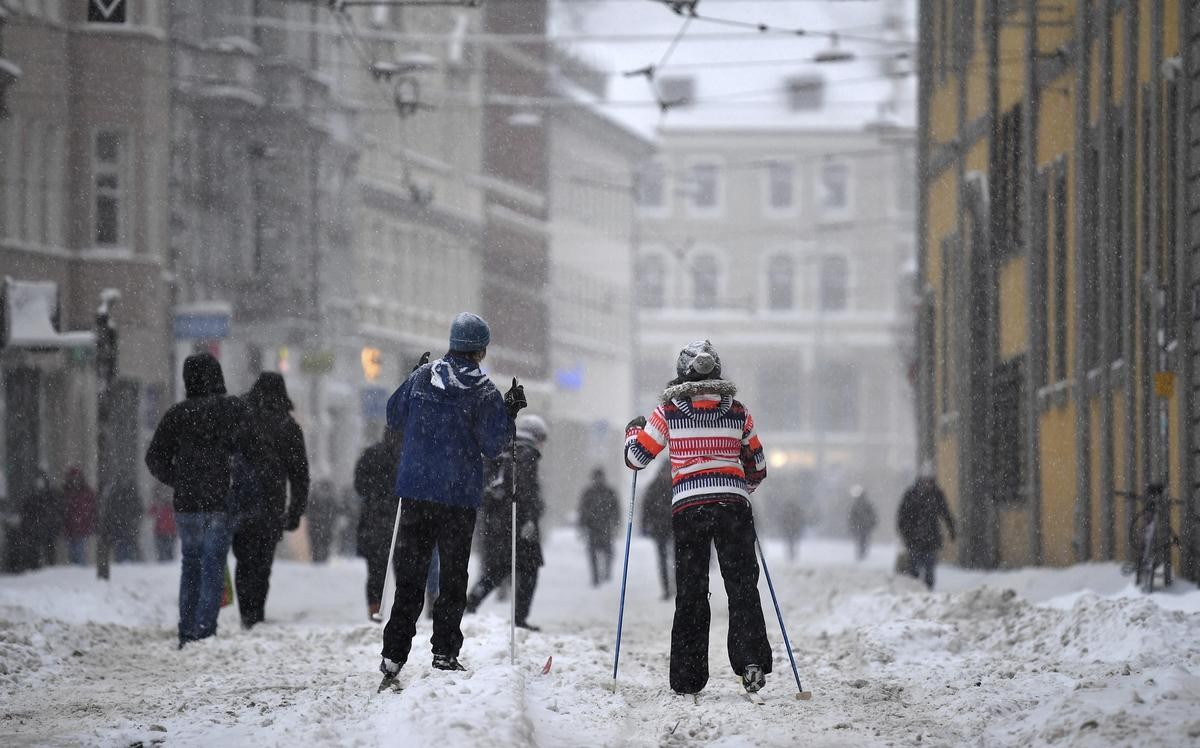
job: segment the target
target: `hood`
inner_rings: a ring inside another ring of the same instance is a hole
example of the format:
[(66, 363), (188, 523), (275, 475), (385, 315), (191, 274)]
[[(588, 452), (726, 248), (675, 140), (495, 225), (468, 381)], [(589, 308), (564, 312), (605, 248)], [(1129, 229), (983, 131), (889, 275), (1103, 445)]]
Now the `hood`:
[[(721, 379), (711, 379), (707, 380), (676, 382), (666, 388), (660, 397), (662, 404), (673, 403), (688, 416), (705, 416), (720, 417), (726, 414), (732, 406), (733, 398), (737, 391), (736, 385), (732, 381)], [(712, 400), (720, 398), (716, 408), (699, 409), (692, 406), (694, 398), (704, 398)]]
[(183, 369), (183, 377), (186, 395), (188, 399), (227, 394), (221, 365), (218, 360), (209, 353), (198, 353), (187, 357), (184, 362)]
[(276, 372), (263, 372), (257, 379), (247, 395), (247, 401), (254, 407), (289, 412), (295, 408), (288, 395), (285, 381), (282, 375)]
[(489, 381), (487, 377), (480, 369), (478, 363), (469, 358), (450, 354), (430, 364), (430, 376), (433, 387), (453, 395), (465, 394), (476, 389)]

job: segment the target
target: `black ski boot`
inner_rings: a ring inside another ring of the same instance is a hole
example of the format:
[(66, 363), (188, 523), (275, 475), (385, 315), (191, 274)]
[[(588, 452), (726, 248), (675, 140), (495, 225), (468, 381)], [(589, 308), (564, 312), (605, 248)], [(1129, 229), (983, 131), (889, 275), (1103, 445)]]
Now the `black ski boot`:
[(458, 661), (457, 656), (433, 654), (432, 667), (436, 669), (448, 671), (466, 671), (467, 669)]
[(398, 681), (401, 665), (390, 661), (386, 659), (382, 659), (379, 668), (380, 672), (384, 674), (377, 691), (378, 694), (388, 689), (399, 693), (401, 687)]
[(746, 667), (742, 675), (741, 681), (743, 686), (747, 693), (756, 693), (765, 686), (765, 676), (761, 667), (755, 664), (751, 664)]

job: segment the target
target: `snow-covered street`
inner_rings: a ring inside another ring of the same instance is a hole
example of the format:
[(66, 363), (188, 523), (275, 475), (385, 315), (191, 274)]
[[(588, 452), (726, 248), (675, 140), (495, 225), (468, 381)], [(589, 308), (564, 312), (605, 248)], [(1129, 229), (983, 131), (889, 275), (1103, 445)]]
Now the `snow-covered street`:
[[(552, 534), (532, 618), (544, 631), (521, 635), (518, 667), (509, 666), (506, 607), (494, 599), (465, 621), (464, 674), (432, 671), (427, 657), (428, 621), (422, 623), (400, 694), (376, 694), (380, 627), (364, 621), (363, 563), (342, 558), (327, 566), (278, 562), (265, 625), (243, 633), (231, 608), (222, 612), (220, 636), (175, 651), (177, 564), (117, 566), (110, 584), (98, 583), (92, 569), (62, 567), (0, 580), (0, 727), (7, 745), (359, 745), (518, 746), (633, 745), (1185, 745), (1200, 740), (1200, 593), (1189, 587), (1147, 598), (1133, 592), (1114, 564), (1094, 564), (1067, 569), (983, 574), (944, 568), (936, 594), (890, 574), (893, 548), (876, 548), (865, 564), (854, 565), (849, 544), (811, 540), (793, 566), (772, 546), (772, 568), (810, 702), (799, 702), (764, 582), (760, 585), (776, 655), (761, 708), (744, 700), (725, 659), (724, 597), (714, 573), (710, 681), (697, 706), (666, 687), (671, 603), (659, 601), (650, 543), (639, 538), (634, 546), (619, 688), (610, 692), (618, 582), (594, 590), (588, 585), (583, 551), (571, 530)], [(555, 658), (549, 676), (540, 672), (549, 656)]]

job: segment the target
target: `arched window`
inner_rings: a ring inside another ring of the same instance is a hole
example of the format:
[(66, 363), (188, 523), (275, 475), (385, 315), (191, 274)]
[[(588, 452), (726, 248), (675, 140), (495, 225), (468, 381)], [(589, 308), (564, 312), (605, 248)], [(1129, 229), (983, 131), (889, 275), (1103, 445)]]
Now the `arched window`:
[(780, 254), (769, 259), (767, 269), (767, 305), (769, 310), (776, 311), (791, 310), (794, 305), (795, 262), (792, 256)]
[(654, 309), (661, 309), (665, 304), (665, 292), (666, 270), (663, 258), (657, 255), (650, 255), (641, 258), (638, 267), (638, 273), (636, 283), (639, 305), (645, 308)]
[(831, 255), (822, 258), (820, 262), (819, 281), (819, 298), (820, 310), (826, 312), (845, 311), (848, 307), (849, 279), (849, 268), (847, 258), (837, 255)]
[(694, 259), (691, 265), (693, 293), (693, 305), (695, 309), (712, 309), (717, 307), (718, 303), (719, 270), (716, 258), (711, 255), (704, 254), (699, 256)]

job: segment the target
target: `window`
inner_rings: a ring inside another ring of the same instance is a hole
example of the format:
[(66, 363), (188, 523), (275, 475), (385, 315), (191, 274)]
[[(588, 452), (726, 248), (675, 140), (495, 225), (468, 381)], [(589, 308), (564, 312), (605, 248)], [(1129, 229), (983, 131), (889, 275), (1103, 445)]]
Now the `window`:
[(819, 197), (821, 210), (827, 214), (842, 215), (849, 211), (850, 203), (850, 171), (849, 164), (840, 160), (826, 160), (821, 165), (819, 172)]
[(87, 21), (90, 23), (127, 24), (127, 0), (88, 0), (87, 9)]
[(849, 276), (848, 260), (841, 256), (826, 256), (821, 259), (819, 270), (819, 307), (821, 312), (836, 312), (846, 310), (848, 306)]
[(1025, 442), (1024, 437), (1023, 356), (1000, 364), (993, 372), (994, 391), (993, 400), (993, 426), (990, 431), (991, 451), (993, 462), (991, 474), (991, 490), (993, 501), (1000, 503), (1009, 503), (1023, 498), (1025, 485), (1023, 449)]
[(825, 362), (818, 369), (816, 379), (816, 394), (813, 413), (816, 428), (820, 431), (847, 433), (857, 431), (859, 418), (859, 392), (860, 388), (859, 373), (855, 366), (842, 362)]
[(992, 210), (995, 229), (995, 248), (1000, 257), (1019, 251), (1023, 244), (1022, 227), (1022, 178), (1021, 109), (1019, 105), (1001, 116), (993, 147), (994, 168), (991, 173)]
[(791, 310), (794, 305), (795, 260), (787, 255), (776, 255), (769, 260), (767, 297), (768, 309), (775, 311)]
[(1065, 166), (1061, 164), (1056, 171), (1051, 191), (1051, 202), (1053, 209), (1052, 237), (1053, 245), (1053, 292), (1054, 296), (1053, 309), (1054, 318), (1052, 375), (1055, 382), (1067, 379), (1069, 368), (1068, 363), (1067, 296), (1068, 284), (1067, 209), (1067, 176)]
[(670, 104), (676, 106), (690, 106), (694, 103), (695, 93), (695, 79), (690, 77), (665, 77), (659, 78), (659, 96), (662, 103)]
[(775, 212), (784, 212), (789, 211), (794, 207), (795, 201), (794, 174), (794, 164), (790, 162), (773, 160), (767, 164), (766, 170), (767, 190), (767, 204), (770, 211)]
[(639, 206), (646, 208), (653, 208), (662, 207), (665, 203), (665, 195), (666, 173), (663, 163), (656, 161), (651, 161), (644, 164), (636, 176), (635, 189), (635, 197)]
[(122, 134), (114, 131), (99, 131), (95, 134), (93, 160), (95, 210), (94, 215), (94, 236), (97, 245), (118, 245), (123, 239), (122, 210), (124, 183), (123, 166), (125, 154)]
[(719, 202), (719, 193), (718, 168), (716, 164), (710, 163), (698, 163), (690, 166), (688, 192), (691, 206), (695, 209), (704, 212), (710, 212), (718, 208)]
[(649, 309), (660, 309), (665, 306), (665, 291), (666, 271), (664, 259), (660, 256), (652, 255), (641, 258), (638, 268), (636, 283), (638, 295), (638, 301), (642, 307)]
[(786, 90), (789, 109), (793, 111), (806, 111), (819, 109), (823, 106), (825, 98), (825, 82), (822, 76), (810, 76), (790, 77), (786, 83)]
[(693, 292), (693, 307), (698, 310), (713, 309), (718, 306), (718, 298), (719, 272), (716, 259), (710, 255), (702, 255), (695, 258), (691, 268)]

